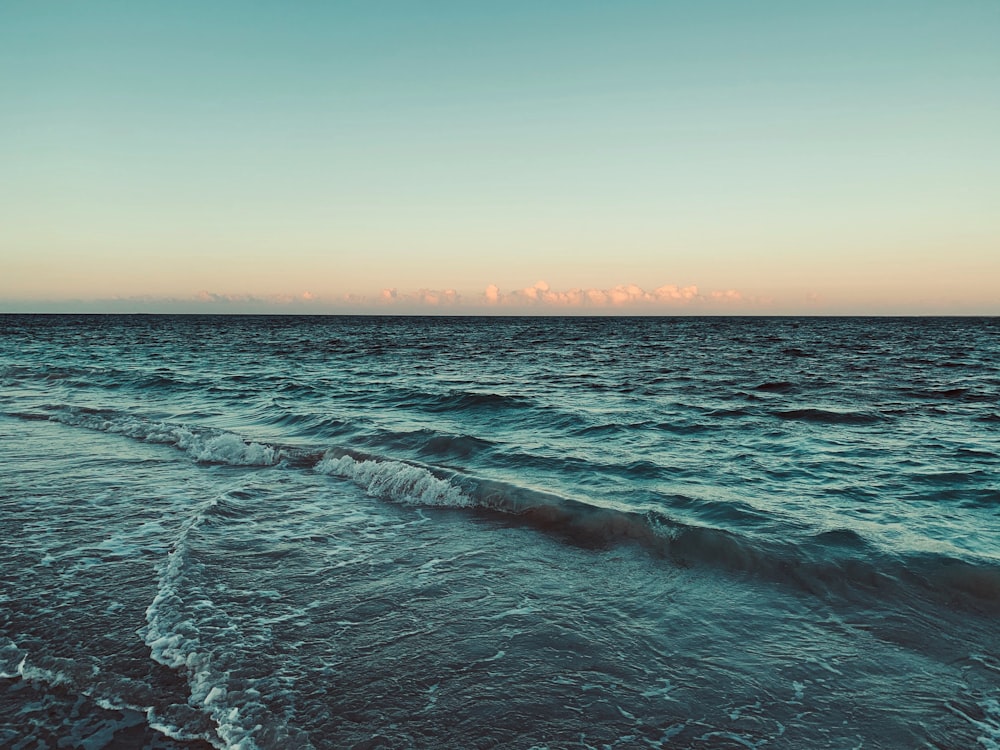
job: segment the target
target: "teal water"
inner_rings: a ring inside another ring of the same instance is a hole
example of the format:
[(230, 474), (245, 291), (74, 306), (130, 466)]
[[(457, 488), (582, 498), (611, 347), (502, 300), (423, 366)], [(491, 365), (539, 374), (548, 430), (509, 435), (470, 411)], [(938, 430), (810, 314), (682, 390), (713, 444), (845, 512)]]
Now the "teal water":
[(1000, 747), (1000, 325), (998, 319), (492, 318), (2, 316), (0, 320), (0, 745), (15, 747), (425, 747), (429, 748)]

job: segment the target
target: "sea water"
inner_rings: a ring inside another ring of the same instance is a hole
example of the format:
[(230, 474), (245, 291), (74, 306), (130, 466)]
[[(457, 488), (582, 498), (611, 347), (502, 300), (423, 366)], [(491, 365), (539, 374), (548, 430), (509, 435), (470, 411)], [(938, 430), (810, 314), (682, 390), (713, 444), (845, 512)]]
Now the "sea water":
[(0, 316), (0, 746), (15, 748), (999, 748), (1000, 735), (1000, 320), (916, 318), (553, 318), (42, 316)]

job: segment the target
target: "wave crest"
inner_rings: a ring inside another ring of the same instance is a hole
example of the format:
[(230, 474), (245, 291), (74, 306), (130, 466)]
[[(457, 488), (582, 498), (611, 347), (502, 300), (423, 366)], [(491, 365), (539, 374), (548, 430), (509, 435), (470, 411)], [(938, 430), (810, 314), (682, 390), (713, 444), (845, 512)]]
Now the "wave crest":
[(171, 445), (185, 452), (197, 462), (243, 466), (273, 466), (282, 458), (282, 451), (274, 446), (245, 440), (234, 433), (156, 421), (112, 411), (80, 408), (59, 409), (44, 418), (67, 425), (121, 435), (143, 442)]
[(349, 479), (360, 486), (371, 496), (409, 504), (454, 507), (469, 507), (475, 505), (474, 501), (448, 480), (437, 477), (427, 469), (398, 461), (365, 459), (359, 461), (348, 455), (328, 452), (315, 467), (316, 471)]

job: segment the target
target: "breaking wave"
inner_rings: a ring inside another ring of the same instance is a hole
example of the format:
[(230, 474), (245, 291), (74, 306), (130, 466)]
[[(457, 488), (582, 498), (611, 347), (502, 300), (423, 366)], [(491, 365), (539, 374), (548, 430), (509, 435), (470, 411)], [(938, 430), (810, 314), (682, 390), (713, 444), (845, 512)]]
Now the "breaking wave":
[(940, 555), (923, 555), (900, 560), (878, 551), (856, 532), (847, 528), (819, 532), (800, 542), (776, 542), (720, 528), (685, 523), (657, 511), (630, 511), (602, 506), (512, 484), (454, 473), (446, 475), (412, 463), (350, 454), (341, 449), (331, 449), (314, 467), (318, 472), (351, 480), (373, 497), (407, 505), (469, 509), (498, 513), (510, 523), (526, 525), (586, 548), (601, 549), (620, 544), (636, 544), (657, 556), (683, 567), (704, 566), (787, 584), (813, 594), (853, 597), (859, 593), (882, 597), (928, 594), (961, 605), (1000, 610), (1000, 567), (986, 563), (977, 565)]
[(122, 435), (143, 442), (171, 445), (183, 451), (199, 463), (213, 463), (240, 466), (271, 466), (277, 464), (282, 457), (281, 450), (272, 446), (243, 439), (234, 433), (146, 419), (110, 410), (102, 410), (77, 407), (61, 407), (48, 414), (26, 414), (20, 413), (13, 415), (23, 419), (46, 419), (67, 425), (103, 432)]
[(426, 469), (397, 461), (356, 460), (347, 454), (327, 453), (315, 467), (316, 471), (349, 479), (364, 489), (368, 494), (378, 498), (409, 504), (454, 507), (467, 507), (474, 505), (474, 501), (445, 479), (439, 478)]

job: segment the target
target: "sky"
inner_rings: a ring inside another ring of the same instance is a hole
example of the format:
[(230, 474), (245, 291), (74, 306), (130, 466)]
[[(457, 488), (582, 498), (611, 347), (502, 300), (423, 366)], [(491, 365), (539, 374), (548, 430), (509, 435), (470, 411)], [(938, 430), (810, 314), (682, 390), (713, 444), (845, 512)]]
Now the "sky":
[(0, 5), (0, 311), (646, 314), (1000, 314), (1000, 4), (997, 0), (788, 2), (780, 0), (473, 2), (378, 0), (328, 3), (144, 1), (57, 3), (5, 0)]

